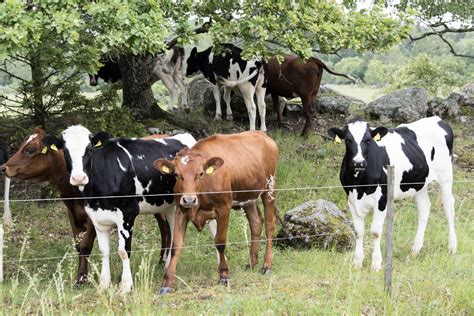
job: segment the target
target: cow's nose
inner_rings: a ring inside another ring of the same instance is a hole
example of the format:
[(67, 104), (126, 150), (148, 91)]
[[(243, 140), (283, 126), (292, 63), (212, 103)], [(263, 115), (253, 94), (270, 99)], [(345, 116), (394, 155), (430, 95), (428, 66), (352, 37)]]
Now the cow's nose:
[(77, 186), (81, 185), (85, 185), (88, 183), (88, 179), (87, 175), (74, 175), (72, 176), (71, 177), (71, 182), (70, 180), (71, 185)]
[(185, 207), (193, 207), (197, 205), (197, 197), (194, 195), (187, 195), (181, 197), (180, 204)]
[(357, 169), (363, 170), (365, 169), (367, 164), (365, 160), (364, 160), (360, 162), (355, 162), (354, 164), (354, 168)]

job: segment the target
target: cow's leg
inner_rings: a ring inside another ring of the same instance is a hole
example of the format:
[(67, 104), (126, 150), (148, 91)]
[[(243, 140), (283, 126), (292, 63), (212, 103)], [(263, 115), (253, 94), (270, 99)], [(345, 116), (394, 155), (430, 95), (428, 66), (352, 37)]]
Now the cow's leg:
[(270, 187), (271, 191), (267, 191), (262, 194), (262, 200), (264, 207), (265, 230), (266, 238), (266, 247), (262, 272), (266, 275), (270, 273), (272, 268), (272, 247), (273, 237), (275, 229), (276, 223), (275, 193)]
[(373, 247), (374, 247), (372, 255), (372, 260), (371, 271), (380, 271), (382, 266), (381, 242), (381, 238), (383, 231), (383, 227), (386, 214), (386, 209), (382, 210), (375, 208), (374, 211), (373, 219), (371, 227), (371, 232), (373, 239)]
[(225, 87), (224, 88), (224, 100), (226, 104), (226, 119), (229, 120), (233, 120), (233, 116), (230, 104), (231, 102), (231, 92), (232, 92), (231, 88)]
[(305, 136), (308, 134), (312, 127), (313, 111), (313, 104), (311, 95), (307, 95), (309, 96), (302, 97), (303, 108), (305, 113), (306, 120), (301, 136)]
[(454, 200), (455, 202), (452, 192), (452, 180), (440, 183), (440, 186), (444, 211), (448, 222), (449, 237), (448, 242), (448, 251), (451, 253), (456, 253), (457, 249), (457, 237), (455, 232), (455, 228), (454, 219), (455, 221)]
[(159, 77), (169, 92), (169, 101), (167, 110), (169, 111), (173, 110), (174, 105), (175, 101), (175, 95), (176, 91), (174, 82), (171, 75), (163, 73), (162, 74), (161, 72)]
[(414, 242), (412, 249), (413, 254), (417, 255), (423, 246), (424, 240), (424, 236), (429, 217), (431, 204), (429, 198), (427, 188), (425, 188), (415, 194), (415, 199), (418, 212), (418, 227)]
[(155, 214), (155, 217), (158, 223), (159, 229), (160, 229), (161, 241), (161, 246), (159, 263), (163, 263), (168, 258), (164, 257), (168, 254), (170, 246), (171, 238), (171, 232), (167, 221), (165, 217), (161, 214)]
[(276, 112), (277, 118), (277, 122), (280, 126), (282, 123), (282, 115), (283, 109), (280, 108), (280, 98), (279, 96), (275, 94), (271, 94), (274, 111)]
[(12, 226), (13, 224), (12, 216), (10, 208), (9, 197), (10, 182), (10, 178), (5, 175), (4, 178), (4, 204), (3, 223), (7, 226)]
[(184, 80), (181, 70), (179, 69), (180, 70), (176, 70), (173, 74), (173, 79), (176, 84), (180, 88), (181, 94), (181, 100), (179, 104), (179, 108), (180, 110), (184, 110), (188, 109), (187, 100), (188, 94), (187, 90), (187, 86)]
[(76, 246), (79, 256), (79, 262), (77, 280), (73, 287), (77, 287), (88, 282), (88, 258), (91, 252), (96, 235), (95, 229), (89, 217), (85, 214), (80, 214), (84, 211), (79, 202), (68, 200), (64, 201), (64, 202), (68, 210), (67, 214), (72, 230)]
[(185, 233), (188, 222), (188, 218), (184, 216), (181, 210), (177, 207), (172, 223), (167, 215), (168, 222), (170, 222), (170, 227), (172, 227), (172, 242), (171, 255), (169, 256), (165, 266), (165, 271), (159, 293), (161, 295), (163, 295), (171, 292), (173, 288), (174, 282), (174, 278), (176, 270), (177, 262), (180, 254), (182, 250)]
[(98, 240), (99, 249), (101, 253), (102, 261), (101, 273), (100, 278), (99, 289), (103, 290), (108, 288), (110, 283), (110, 268), (109, 264), (110, 242), (110, 231), (111, 227), (107, 227), (101, 226), (99, 229), (96, 225), (97, 242)]
[(254, 101), (255, 87), (249, 82), (247, 82), (240, 85), (239, 84), (239, 88), (242, 94), (247, 110), (249, 117), (249, 125), (250, 125), (249, 129), (251, 130), (255, 130), (256, 112), (256, 106)]
[(260, 81), (256, 83), (258, 84), (257, 85), (255, 93), (257, 102), (257, 105), (261, 122), (260, 130), (262, 131), (266, 131), (266, 107), (265, 100), (266, 88), (262, 87)]
[[(214, 240), (217, 233), (217, 221), (213, 219), (213, 220), (208, 221), (207, 226), (211, 235)], [(217, 257), (217, 262), (219, 265), (220, 260), (219, 255), (219, 253), (216, 249)]]
[(260, 243), (262, 227), (262, 221), (259, 212), (257, 203), (255, 204), (244, 208), (250, 227), (251, 235), (250, 258), (249, 267), (252, 268), (258, 263), (258, 252)]
[(227, 259), (225, 255), (225, 251), (226, 245), (228, 228), (230, 219), (230, 213), (229, 209), (221, 211), (218, 216), (217, 221), (217, 231), (215, 239), (215, 245), (217, 250), (219, 254), (219, 260), (218, 269), (220, 278), (220, 282), (224, 285), (228, 285), (230, 277), (229, 276), (229, 271), (228, 266)]
[(118, 248), (118, 253), (122, 261), (122, 274), (121, 283), (119, 291), (120, 294), (124, 294), (128, 293), (132, 290), (133, 284), (133, 277), (131, 272), (130, 261), (131, 250), (132, 234), (134, 222), (134, 216), (132, 216), (123, 220), (123, 224), (117, 228), (119, 245)]
[(92, 250), (94, 241), (96, 236), (96, 232), (92, 223), (87, 216), (86, 222), (79, 227), (79, 234), (75, 234), (77, 243), (76, 246), (79, 253), (79, 264), (78, 277), (76, 282), (75, 287), (88, 282), (88, 260)]
[(221, 120), (222, 114), (221, 110), (220, 97), (220, 89), (219, 85), (215, 84), (213, 87), (213, 93), (215, 100), (216, 105), (215, 116), (214, 120)]
[(357, 267), (362, 267), (364, 256), (363, 242), (364, 232), (364, 217), (359, 216), (358, 212), (356, 210), (356, 204), (355, 206), (349, 197), (348, 202), (348, 206), (350, 210), (352, 215), (354, 228), (356, 235), (356, 239), (355, 252), (353, 261), (353, 265)]

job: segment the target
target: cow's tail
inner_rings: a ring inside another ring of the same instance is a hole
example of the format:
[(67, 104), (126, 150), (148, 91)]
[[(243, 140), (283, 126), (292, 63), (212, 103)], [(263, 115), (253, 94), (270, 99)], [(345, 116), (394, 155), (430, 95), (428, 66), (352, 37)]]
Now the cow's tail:
[(262, 73), (265, 74), (265, 68), (263, 63), (260, 63), (254, 71), (247, 76), (236, 81), (223, 78), (219, 78), (219, 82), (226, 86), (227, 87), (233, 88), (238, 85), (242, 83), (246, 82), (252, 79), (254, 76), (259, 75), (260, 72), (264, 72)]
[(333, 71), (328, 67), (320, 60), (316, 58), (312, 57), (308, 59), (320, 66), (324, 69), (329, 73), (336, 76), (341, 76), (346, 78), (350, 80), (355, 83), (357, 82), (356, 78), (355, 78), (349, 74), (338, 73), (338, 72)]

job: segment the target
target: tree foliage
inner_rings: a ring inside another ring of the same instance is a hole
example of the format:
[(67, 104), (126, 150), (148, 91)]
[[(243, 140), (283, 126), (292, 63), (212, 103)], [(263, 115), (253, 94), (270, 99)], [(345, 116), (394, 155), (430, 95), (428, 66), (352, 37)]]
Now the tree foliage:
[(196, 28), (205, 25), (199, 32), (208, 32), (214, 43), (234, 42), (243, 48), (246, 56), (272, 56), (289, 51), (302, 57), (308, 57), (315, 52), (336, 53), (345, 47), (358, 51), (380, 51), (388, 48), (408, 35), (410, 31), (410, 17), (403, 11), (388, 13), (380, 6), (375, 5), (369, 9), (359, 10), (352, 0), (340, 2), (328, 1), (243, 0), (205, 1), (179, 0), (137, 1), (114, 0), (101, 2), (81, 0), (26, 0), (8, 0), (0, 3), (0, 71), (15, 79), (15, 72), (10, 70), (14, 63), (25, 63), (31, 70), (31, 78), (16, 77), (22, 83), (17, 92), (23, 99), (4, 102), (7, 107), (16, 102), (23, 106), (19, 112), (30, 115), (36, 122), (45, 125), (47, 116), (70, 109), (78, 92), (81, 72), (92, 72), (99, 67), (101, 57), (107, 55), (119, 61), (123, 74), (124, 104), (138, 117), (149, 115), (163, 115), (155, 105), (148, 78), (154, 63), (154, 55), (175, 44), (189, 44), (198, 41)]

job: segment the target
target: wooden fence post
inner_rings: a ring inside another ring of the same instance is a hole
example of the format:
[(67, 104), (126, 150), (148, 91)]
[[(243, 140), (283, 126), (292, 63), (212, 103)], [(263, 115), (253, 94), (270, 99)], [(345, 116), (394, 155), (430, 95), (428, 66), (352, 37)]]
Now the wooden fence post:
[(394, 166), (390, 165), (387, 171), (387, 208), (386, 221), (387, 219), (386, 228), (386, 234), (385, 257), (385, 269), (384, 274), (385, 278), (384, 283), (385, 292), (391, 296), (392, 284), (392, 272), (393, 250), (393, 240), (394, 204)]

